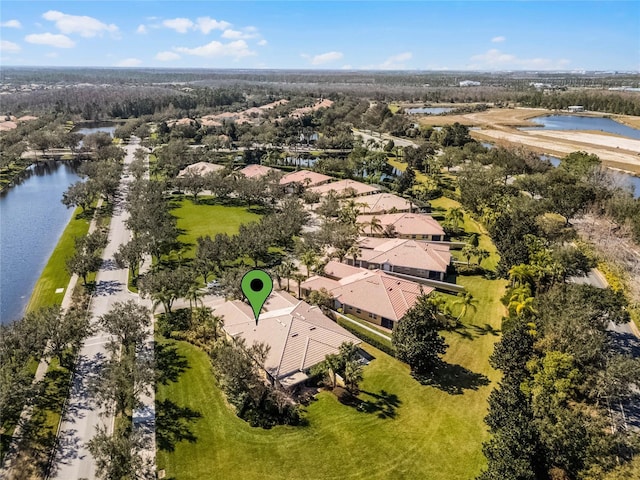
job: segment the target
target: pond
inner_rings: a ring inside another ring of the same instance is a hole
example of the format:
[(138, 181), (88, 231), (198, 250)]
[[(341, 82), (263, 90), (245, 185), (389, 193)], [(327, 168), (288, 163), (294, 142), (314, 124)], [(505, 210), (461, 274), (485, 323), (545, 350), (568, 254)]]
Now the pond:
[(410, 114), (417, 114), (436, 115), (453, 111), (455, 109), (452, 107), (422, 107), (418, 108), (414, 108), (404, 109), (405, 113)]
[(581, 130), (600, 131), (623, 136), (634, 139), (640, 139), (640, 130), (628, 126), (617, 122), (609, 118), (590, 117), (570, 115), (552, 115), (533, 118), (530, 121), (540, 125), (540, 127), (524, 127), (519, 130), (535, 130), (539, 129), (548, 130)]
[(2, 261), (0, 272), (0, 323), (7, 323), (22, 316), (34, 286), (51, 254), (60, 236), (72, 215), (74, 209), (68, 209), (61, 203), (62, 193), (73, 183), (81, 179), (75, 172), (75, 166), (68, 163), (50, 161), (31, 166), (19, 181), (0, 195), (0, 257)]
[(73, 130), (74, 133), (79, 133), (84, 135), (88, 135), (100, 132), (104, 132), (108, 133), (113, 137), (117, 126), (110, 122), (92, 122), (78, 125), (79, 128)]

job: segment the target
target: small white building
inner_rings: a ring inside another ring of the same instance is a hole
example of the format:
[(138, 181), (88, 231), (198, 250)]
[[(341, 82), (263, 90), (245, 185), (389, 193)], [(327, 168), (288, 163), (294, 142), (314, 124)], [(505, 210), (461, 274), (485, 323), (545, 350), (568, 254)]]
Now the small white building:
[(584, 106), (576, 105), (572, 106), (568, 106), (567, 109), (567, 110), (572, 113), (583, 112), (585, 111)]
[(474, 81), (468, 80), (463, 80), (465, 81), (460, 81), (459, 84), (460, 87), (465, 87), (480, 86), (481, 84), (481, 82)]

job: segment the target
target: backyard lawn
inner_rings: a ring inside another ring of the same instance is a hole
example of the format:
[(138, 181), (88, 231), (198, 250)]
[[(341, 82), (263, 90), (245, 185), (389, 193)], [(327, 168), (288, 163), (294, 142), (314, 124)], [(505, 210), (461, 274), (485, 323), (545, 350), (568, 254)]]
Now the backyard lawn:
[(222, 479), (434, 479), (473, 479), (486, 463), (480, 447), (487, 434), (483, 419), (486, 414), (487, 397), (497, 376), (488, 366), (488, 358), (498, 337), (503, 306), (497, 301), (504, 289), (504, 282), (474, 277), (461, 277), (460, 281), (480, 302), (478, 310), (459, 331), (446, 334), (449, 350), (445, 357), (448, 367), (436, 385), (423, 386), (410, 376), (408, 366), (369, 346), (364, 347), (376, 358), (365, 369), (360, 398), (368, 404), (365, 412), (340, 403), (331, 392), (322, 392), (306, 409), (305, 418), (309, 424), (302, 427), (278, 427), (268, 430), (253, 428), (235, 416), (227, 404), (212, 375), (209, 360), (204, 352), (184, 342), (162, 341), (158, 359), (164, 371), (183, 372), (165, 384), (159, 382), (156, 399), (158, 418), (158, 469), (166, 469), (166, 478), (185, 479), (217, 478)]
[(211, 197), (199, 196), (199, 203), (194, 203), (190, 198), (183, 198), (174, 203), (179, 206), (170, 212), (177, 218), (177, 227), (185, 233), (179, 236), (179, 241), (192, 246), (184, 253), (185, 257), (190, 258), (194, 256), (198, 237), (208, 235), (212, 237), (219, 233), (225, 233), (231, 235), (236, 234), (241, 224), (260, 220), (260, 216), (243, 206), (231, 206), (216, 204)]

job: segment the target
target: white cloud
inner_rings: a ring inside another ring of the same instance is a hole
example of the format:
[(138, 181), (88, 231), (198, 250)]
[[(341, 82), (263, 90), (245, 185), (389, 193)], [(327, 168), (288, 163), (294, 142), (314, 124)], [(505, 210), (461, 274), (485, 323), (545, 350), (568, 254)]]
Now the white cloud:
[(17, 44), (13, 42), (12, 42), (4, 40), (0, 41), (0, 52), (4, 54), (7, 53), (15, 53), (20, 51), (21, 47)]
[(231, 26), (230, 22), (223, 21), (219, 21), (209, 17), (198, 17), (196, 23), (198, 24), (193, 28), (199, 29), (202, 33), (207, 34), (212, 30), (224, 30)]
[(257, 45), (262, 46), (266, 46), (268, 44), (267, 40), (263, 39), (262, 39), (257, 42)]
[(47, 45), (59, 48), (71, 48), (75, 46), (75, 42), (68, 37), (64, 35), (60, 34), (54, 34), (46, 32), (48, 33), (36, 34), (31, 34), (26, 36), (24, 40), (29, 43)]
[(56, 27), (64, 34), (71, 34), (76, 33), (83, 37), (92, 37), (103, 34), (105, 32), (116, 34), (119, 28), (114, 24), (106, 24), (93, 17), (85, 16), (68, 15), (58, 11), (51, 10), (41, 15), (44, 19), (55, 22)]
[(169, 51), (163, 51), (156, 54), (155, 59), (159, 60), (160, 61), (172, 61), (177, 60), (181, 58), (177, 53)]
[(194, 23), (190, 19), (186, 18), (177, 18), (173, 19), (165, 20), (161, 23), (166, 27), (174, 30), (179, 33), (187, 33), (190, 29), (194, 27)]
[(506, 37), (502, 36), (495, 36), (497, 37), (493, 37), (491, 40), (492, 43), (500, 43), (506, 41)]
[(413, 55), (411, 52), (405, 52), (392, 56), (388, 58), (381, 64), (376, 67), (380, 69), (385, 69), (396, 70), (405, 68), (405, 62), (411, 59)]
[(228, 56), (237, 59), (244, 57), (255, 55), (256, 53), (250, 50), (247, 44), (244, 40), (238, 40), (224, 44), (217, 41), (213, 41), (205, 45), (193, 48), (179, 47), (173, 49), (177, 52), (196, 56), (207, 57), (219, 57)]
[(334, 62), (343, 58), (343, 52), (331, 51), (322, 54), (316, 55), (311, 59), (311, 65), (320, 65), (332, 62)]
[(17, 20), (13, 19), (5, 22), (0, 23), (0, 27), (11, 28), (21, 28), (22, 26), (20, 22)]
[(141, 24), (137, 27), (136, 32), (136, 33), (141, 34), (145, 34), (147, 33), (147, 29), (145, 25), (143, 24)]
[(348, 64), (346, 64), (341, 67), (342, 70), (351, 70), (353, 69), (352, 65)]
[(246, 27), (241, 31), (239, 30), (227, 29), (223, 32), (222, 36), (223, 38), (236, 40), (237, 39), (250, 39), (258, 37), (259, 35), (255, 27)]
[(134, 67), (139, 65), (143, 62), (139, 59), (135, 58), (127, 58), (117, 62), (114, 66), (119, 67)]
[(477, 70), (498, 70), (521, 69), (546, 70), (565, 69), (571, 62), (566, 59), (560, 59), (556, 60), (547, 58), (520, 58), (513, 54), (505, 53), (497, 49), (491, 49), (484, 53), (472, 56), (471, 59), (472, 63), (466, 68)]

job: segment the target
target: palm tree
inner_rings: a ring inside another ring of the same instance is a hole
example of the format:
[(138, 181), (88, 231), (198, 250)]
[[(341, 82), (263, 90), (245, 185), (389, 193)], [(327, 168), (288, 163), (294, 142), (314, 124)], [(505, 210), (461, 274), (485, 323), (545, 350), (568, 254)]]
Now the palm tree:
[(189, 301), (189, 308), (192, 313), (194, 306), (197, 307), (199, 301), (203, 305), (201, 298), (203, 295), (198, 285), (195, 282), (190, 285), (186, 295), (186, 297)]
[(526, 312), (533, 313), (537, 313), (537, 311), (533, 305), (536, 297), (531, 296), (530, 288), (520, 289), (512, 294), (508, 307), (509, 313), (514, 313), (519, 316)]
[(351, 360), (346, 363), (345, 367), (344, 376), (344, 380), (346, 388), (350, 393), (357, 393), (359, 383), (363, 380), (362, 366), (357, 360)]
[(359, 257), (361, 252), (360, 248), (357, 243), (354, 243), (347, 251), (347, 255), (351, 255), (353, 259), (353, 266), (356, 266), (356, 262), (358, 257)]
[(462, 293), (462, 292), (457, 295), (461, 299), (455, 302), (454, 301), (454, 305), (460, 305), (461, 307), (460, 313), (455, 321), (459, 322), (461, 318), (465, 316), (470, 309), (474, 311), (474, 314), (477, 310), (477, 305), (478, 303), (471, 293)]
[(306, 279), (304, 275), (300, 273), (296, 272), (291, 275), (291, 279), (292, 278), (297, 282), (298, 286), (298, 298), (301, 298), (301, 283)]
[(467, 265), (469, 268), (470, 264), (470, 260), (473, 256), (477, 254), (477, 249), (473, 246), (469, 244), (468, 244), (463, 247), (463, 248), (461, 252), (463, 257), (467, 259)]
[(445, 220), (454, 228), (452, 229), (457, 229), (464, 220), (464, 214), (460, 208), (452, 208), (445, 214)]
[(490, 252), (484, 249), (477, 249), (476, 251), (476, 255), (478, 259), (478, 265), (481, 265), (481, 262), (486, 259), (490, 258)]
[(278, 270), (281, 277), (287, 279), (287, 291), (291, 290), (290, 289), (290, 280), (294, 271), (295, 271), (295, 266), (291, 260), (286, 260), (276, 267)]
[(520, 264), (512, 267), (508, 272), (510, 281), (512, 286), (518, 286), (531, 285), (533, 282), (533, 277), (530, 266), (525, 264)]
[(379, 232), (383, 231), (384, 229), (380, 220), (375, 216), (374, 215), (368, 223), (370, 231), (370, 235), (373, 236), (374, 231)]
[(316, 265), (318, 261), (318, 257), (316, 253), (312, 250), (307, 250), (302, 254), (300, 258), (300, 262), (306, 267), (307, 273), (307, 279), (310, 275), (310, 270), (312, 266)]

